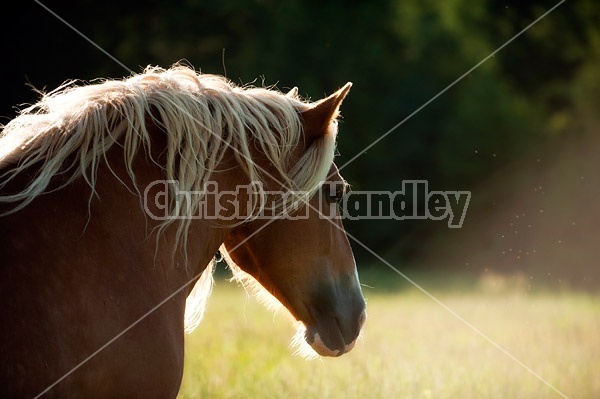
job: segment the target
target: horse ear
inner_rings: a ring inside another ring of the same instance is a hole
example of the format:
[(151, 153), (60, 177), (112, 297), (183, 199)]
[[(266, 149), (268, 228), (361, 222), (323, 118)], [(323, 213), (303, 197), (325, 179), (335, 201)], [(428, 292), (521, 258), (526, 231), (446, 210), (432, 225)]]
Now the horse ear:
[(310, 108), (302, 112), (301, 115), (304, 125), (305, 137), (309, 143), (313, 140), (325, 134), (332, 120), (336, 118), (339, 114), (339, 109), (342, 102), (348, 93), (353, 83), (349, 82), (346, 85), (328, 97), (312, 104)]
[(284, 96), (291, 98), (297, 98), (298, 96), (298, 91), (299, 93), (298, 87), (294, 87)]

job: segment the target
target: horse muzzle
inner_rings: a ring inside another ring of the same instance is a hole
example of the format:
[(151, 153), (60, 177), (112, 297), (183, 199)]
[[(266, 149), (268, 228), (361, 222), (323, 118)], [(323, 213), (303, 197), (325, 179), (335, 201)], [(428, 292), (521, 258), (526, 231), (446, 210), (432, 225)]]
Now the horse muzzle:
[(305, 332), (305, 340), (320, 356), (336, 357), (340, 356), (352, 350), (359, 336), (367, 317), (364, 302), (361, 298), (362, 305), (355, 307), (356, 310), (350, 313), (348, 317), (343, 317), (331, 314), (319, 316), (315, 318), (316, 323), (308, 326)]

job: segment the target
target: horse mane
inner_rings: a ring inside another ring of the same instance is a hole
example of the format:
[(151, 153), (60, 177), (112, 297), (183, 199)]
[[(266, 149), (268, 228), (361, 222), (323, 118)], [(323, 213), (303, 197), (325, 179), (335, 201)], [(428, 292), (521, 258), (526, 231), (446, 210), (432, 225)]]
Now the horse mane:
[[(61, 188), (80, 178), (85, 180), (94, 194), (99, 165), (107, 161), (106, 153), (115, 145), (122, 146), (127, 174), (141, 198), (133, 167), (134, 158), (142, 149), (153, 163), (150, 153), (151, 139), (149, 129), (151, 123), (167, 132), (166, 161), (161, 166), (166, 180), (174, 182), (169, 189), (190, 192), (201, 192), (229, 146), (250, 182), (260, 182), (258, 197), (264, 198), (263, 188), (269, 180), (253, 160), (252, 147), (257, 146), (267, 159), (269, 167), (289, 190), (312, 196), (325, 178), (333, 161), (337, 129), (333, 128), (311, 145), (295, 165), (289, 165), (290, 154), (303, 138), (300, 112), (309, 108), (309, 104), (273, 89), (237, 86), (222, 76), (199, 73), (189, 66), (176, 64), (167, 69), (149, 66), (141, 73), (119, 80), (107, 80), (81, 85), (71, 81), (48, 93), (42, 93), (38, 102), (22, 110), (18, 116), (0, 128), (0, 190), (21, 173), (34, 170), (34, 177), (18, 193), (0, 194), (0, 203), (13, 203), (14, 207), (6, 213), (18, 212), (47, 190), (52, 179), (59, 174), (63, 178)], [(184, 216), (195, 214), (202, 199), (193, 195), (192, 203), (184, 208), (169, 204), (169, 216), (161, 222), (157, 235), (173, 223), (177, 223), (176, 241), (185, 251), (191, 218)], [(197, 325), (212, 284), (212, 261), (189, 297), (186, 307), (186, 325)], [(260, 214), (264, 201), (256, 200), (249, 218)]]

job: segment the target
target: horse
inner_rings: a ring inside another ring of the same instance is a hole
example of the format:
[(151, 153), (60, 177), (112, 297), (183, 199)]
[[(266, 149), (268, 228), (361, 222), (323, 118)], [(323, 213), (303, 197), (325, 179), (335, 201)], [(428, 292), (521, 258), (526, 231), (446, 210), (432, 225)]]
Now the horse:
[(313, 102), (299, 98), (296, 87), (286, 94), (273, 87), (238, 86), (223, 76), (199, 73), (189, 65), (175, 64), (167, 69), (152, 65), (125, 78), (85, 82), (70, 81), (41, 96), (1, 128), (0, 157), (0, 397), (176, 397), (182, 380), (185, 333), (199, 324), (212, 286), (217, 253), (222, 254), (237, 281), (261, 291), (287, 310), (298, 325), (303, 348), (319, 356), (339, 356), (352, 350), (367, 317), (354, 257), (336, 206), (347, 185), (334, 164), (340, 105), (350, 89), (350, 82), (326, 98)]

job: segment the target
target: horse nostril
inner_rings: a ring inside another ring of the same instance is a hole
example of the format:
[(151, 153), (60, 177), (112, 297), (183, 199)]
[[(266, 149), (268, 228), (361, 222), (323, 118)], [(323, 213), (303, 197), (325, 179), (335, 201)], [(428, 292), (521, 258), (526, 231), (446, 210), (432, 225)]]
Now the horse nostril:
[(363, 310), (359, 318), (359, 330), (361, 330), (365, 323), (367, 318), (366, 310)]

